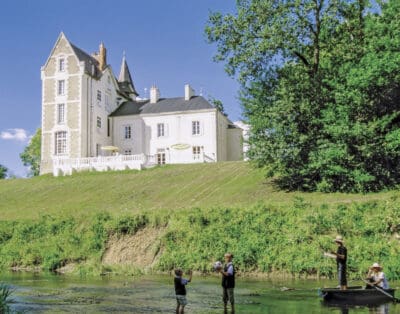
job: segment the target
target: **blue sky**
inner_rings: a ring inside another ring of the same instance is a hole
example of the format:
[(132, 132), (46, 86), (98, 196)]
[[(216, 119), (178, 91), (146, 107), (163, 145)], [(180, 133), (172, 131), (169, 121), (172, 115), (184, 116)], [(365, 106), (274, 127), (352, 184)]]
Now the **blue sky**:
[(25, 176), (27, 172), (20, 160), (19, 155), (41, 123), (41, 91), (40, 68), (45, 62), (60, 32), (63, 31), (69, 40), (77, 46), (89, 53), (97, 51), (99, 43), (103, 41), (107, 49), (107, 60), (118, 77), (123, 51), (125, 51), (128, 64), (138, 93), (143, 97), (145, 89), (156, 83), (163, 97), (183, 96), (185, 83), (190, 83), (198, 95), (201, 88), (205, 97), (211, 96), (222, 101), (229, 116), (233, 120), (241, 119), (241, 110), (238, 100), (238, 83), (224, 73), (223, 64), (212, 62), (216, 47), (207, 43), (204, 33), (204, 28), (210, 11), (233, 12), (235, 8), (235, 0), (119, 0), (107, 1), (103, 0), (35, 1), (12, 0), (3, 2), (0, 14), (0, 67), (2, 71), (0, 78), (0, 163), (10, 169), (12, 173), (18, 176)]

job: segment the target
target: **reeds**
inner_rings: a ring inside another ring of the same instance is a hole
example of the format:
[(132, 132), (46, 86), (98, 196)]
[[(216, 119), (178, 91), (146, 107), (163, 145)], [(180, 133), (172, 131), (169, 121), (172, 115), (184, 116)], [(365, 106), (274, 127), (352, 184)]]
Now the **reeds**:
[(9, 305), (12, 301), (11, 296), (13, 292), (13, 291), (8, 285), (1, 283), (0, 284), (0, 313), (10, 313), (10, 307)]

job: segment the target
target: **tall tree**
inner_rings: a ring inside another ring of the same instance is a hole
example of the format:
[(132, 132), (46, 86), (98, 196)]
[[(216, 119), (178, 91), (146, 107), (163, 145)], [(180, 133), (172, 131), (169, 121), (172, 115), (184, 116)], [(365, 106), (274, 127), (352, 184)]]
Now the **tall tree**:
[(8, 169), (4, 166), (0, 164), (0, 179), (5, 179), (7, 176)]
[(30, 167), (30, 174), (34, 176), (35, 176), (39, 175), (40, 171), (41, 151), (41, 128), (38, 128), (35, 134), (31, 139), (29, 143), (25, 148), (23, 152), (19, 155), (24, 165)]
[[(393, 167), (399, 158), (395, 148), (397, 144), (391, 143), (391, 151), (381, 148), (398, 125), (395, 119), (398, 109), (393, 100), (399, 85), (396, 74), (400, 66), (393, 52), (389, 71), (377, 66), (379, 54), (389, 50), (398, 51), (399, 45), (393, 42), (400, 28), (385, 29), (389, 19), (398, 19), (395, 1), (390, 1), (382, 7), (382, 15), (367, 11), (370, 4), (365, 0), (313, 0), (291, 1), (257, 0), (238, 0), (236, 15), (215, 13), (210, 16), (206, 32), (210, 41), (218, 44), (217, 61), (226, 61), (226, 71), (231, 75), (237, 75), (242, 85), (241, 96), (245, 114), (251, 126), (250, 147), (249, 155), (258, 165), (266, 167), (269, 175), (278, 177), (277, 183), (288, 189), (335, 191), (362, 191), (375, 190), (398, 183), (398, 166)], [(381, 98), (388, 93), (392, 96), (390, 102)], [(382, 124), (389, 123), (391, 128), (382, 129)], [(380, 52), (374, 47), (379, 42)], [(379, 88), (373, 87), (380, 81)], [(368, 73), (374, 76), (367, 79)]]

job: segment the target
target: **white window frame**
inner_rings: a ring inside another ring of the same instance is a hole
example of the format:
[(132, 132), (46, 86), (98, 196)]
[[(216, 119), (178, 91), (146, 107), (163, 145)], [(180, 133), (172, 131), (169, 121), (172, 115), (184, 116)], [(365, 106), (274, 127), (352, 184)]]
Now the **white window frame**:
[(54, 154), (58, 156), (62, 156), (67, 154), (67, 132), (65, 131), (59, 131), (55, 133), (54, 137), (55, 143), (55, 147)]
[(124, 155), (132, 155), (132, 149), (124, 149)]
[(96, 98), (98, 102), (101, 102), (102, 98), (102, 94), (101, 90), (97, 90), (97, 94)]
[(124, 125), (123, 128), (123, 138), (124, 140), (128, 140), (132, 139), (132, 126), (130, 125)]
[(58, 59), (58, 71), (61, 72), (65, 72), (65, 67), (66, 63), (65, 58), (62, 57)]
[(192, 136), (197, 136), (201, 135), (201, 124), (199, 120), (193, 120), (192, 123)]
[(57, 104), (57, 124), (64, 124), (65, 122), (65, 103), (61, 103)]
[(157, 123), (157, 137), (165, 137), (166, 135), (165, 129), (165, 124), (163, 123)]
[(57, 83), (57, 95), (61, 96), (65, 95), (65, 80), (58, 80)]
[(102, 125), (101, 117), (97, 116), (96, 123), (97, 128), (100, 129), (101, 129)]
[(199, 160), (201, 155), (202, 147), (200, 146), (192, 146), (193, 159), (195, 160)]
[(157, 149), (156, 157), (156, 161), (158, 165), (162, 165), (166, 164), (166, 153), (165, 149)]

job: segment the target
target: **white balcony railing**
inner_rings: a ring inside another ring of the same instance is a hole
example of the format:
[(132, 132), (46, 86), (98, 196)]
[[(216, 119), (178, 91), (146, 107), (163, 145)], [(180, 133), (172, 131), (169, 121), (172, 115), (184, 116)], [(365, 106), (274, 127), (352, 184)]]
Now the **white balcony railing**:
[(158, 155), (144, 155), (146, 154), (130, 155), (100, 156), (94, 157), (76, 158), (58, 157), (53, 159), (53, 176), (66, 175), (70, 175), (75, 172), (84, 171), (99, 171), (120, 170), (133, 169), (140, 170), (144, 168), (154, 166), (161, 160), (168, 164), (215, 162), (215, 159), (203, 153), (197, 154), (185, 154), (168, 151), (164, 153), (164, 158), (158, 158)]
[(147, 157), (143, 153), (138, 155), (127, 155), (107, 156), (103, 156), (80, 158), (64, 158), (60, 157), (53, 160), (53, 173), (55, 176), (62, 175), (69, 175), (73, 173), (86, 170), (105, 171), (112, 170), (116, 170), (135, 169), (140, 170), (146, 165), (147, 161)]

